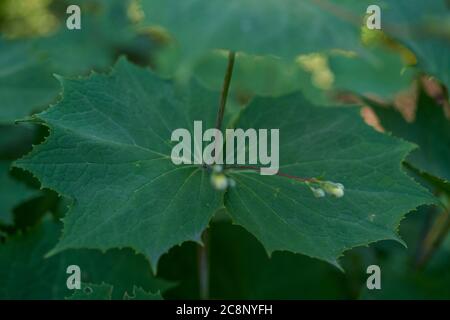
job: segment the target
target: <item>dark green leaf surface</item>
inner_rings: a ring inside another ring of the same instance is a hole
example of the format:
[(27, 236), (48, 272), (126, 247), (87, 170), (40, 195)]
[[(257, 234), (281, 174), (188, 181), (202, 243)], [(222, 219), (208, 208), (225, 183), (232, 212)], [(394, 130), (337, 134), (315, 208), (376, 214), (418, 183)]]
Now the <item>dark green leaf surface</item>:
[(13, 217), (12, 213), (13, 209), (23, 201), (28, 200), (37, 195), (37, 191), (30, 188), (23, 183), (13, 178), (10, 174), (10, 169), (11, 163), (7, 161), (0, 161), (0, 223), (7, 224), (13, 224)]
[(36, 141), (36, 138), (39, 132), (38, 126), (32, 125), (26, 125), (23, 124), (19, 125), (0, 125), (0, 159), (4, 160), (15, 159), (20, 156), (30, 151), (32, 143)]
[(170, 142), (172, 130), (179, 128), (192, 128), (194, 120), (203, 120), (204, 127), (213, 127), (218, 97), (195, 85), (183, 92), (176, 93), (172, 85), (146, 70), (138, 68), (122, 60), (110, 76), (97, 75), (85, 80), (63, 80), (65, 99), (58, 105), (36, 116), (36, 120), (43, 121), (50, 126), (52, 133), (48, 140), (28, 156), (16, 163), (20, 166), (34, 172), (44, 185), (76, 199), (75, 205), (64, 220), (65, 226), (62, 238), (56, 250), (71, 248), (96, 248), (131, 247), (146, 254), (155, 267), (160, 256), (173, 246), (188, 240), (198, 241), (211, 216), (221, 204), (222, 195), (212, 188), (209, 181), (209, 173), (197, 166), (175, 166), (170, 159), (171, 149), (174, 144)]
[(235, 222), (243, 226), (257, 237), (269, 252), (284, 250), (301, 253), (334, 263), (344, 250), (384, 239), (398, 239), (396, 230), (404, 214), (423, 204), (432, 202), (432, 197), (401, 170), (400, 164), (408, 153), (414, 148), (411, 144), (378, 133), (363, 123), (356, 110), (349, 108), (313, 108), (299, 93), (277, 99), (256, 99), (245, 109), (237, 126), (244, 129), (280, 128), (280, 173), (301, 177), (323, 177), (327, 180), (342, 183), (345, 187), (345, 196), (341, 198), (315, 198), (305, 183), (279, 176), (263, 176), (254, 171), (235, 171), (230, 173), (238, 185), (226, 194), (225, 204)]
[[(142, 69), (137, 68), (122, 60), (110, 76), (97, 75), (84, 80), (63, 80), (65, 98), (60, 104), (34, 117), (50, 126), (52, 132), (47, 141), (17, 163), (19, 167), (32, 171), (45, 186), (75, 198), (75, 204), (64, 220), (65, 226), (61, 241), (53, 252), (71, 248), (107, 248), (128, 246), (146, 254), (155, 265), (159, 257), (171, 247), (188, 240), (198, 241), (210, 218), (222, 204), (222, 194), (211, 187), (207, 170), (195, 165), (174, 166), (170, 158), (172, 144), (168, 141), (174, 128), (192, 128), (193, 120), (203, 120), (203, 128), (212, 127), (218, 97), (195, 85), (177, 92), (171, 84)], [(238, 126), (244, 128), (280, 128), (282, 137), (280, 146), (281, 170), (287, 173), (310, 177), (324, 176), (329, 180), (343, 183), (348, 191), (343, 199), (316, 199), (304, 184), (278, 176), (260, 176), (253, 172), (229, 172), (239, 185), (228, 193), (225, 203), (236, 222), (248, 229), (265, 245), (268, 251), (285, 250), (302, 253), (335, 263), (338, 256), (346, 249), (382, 239), (396, 239), (396, 229), (402, 216), (422, 204), (432, 202), (428, 193), (417, 185), (400, 170), (400, 162), (413, 149), (411, 145), (377, 133), (364, 124), (355, 110), (313, 108), (299, 94), (277, 99), (256, 99), (244, 113)]]
[(78, 265), (81, 270), (81, 278), (84, 283), (100, 283), (104, 282), (112, 284), (114, 288), (113, 299), (121, 299), (126, 291), (132, 292), (133, 286), (137, 285), (154, 292), (167, 288), (167, 283), (154, 277), (151, 272), (149, 263), (141, 255), (137, 255), (129, 250), (111, 250), (103, 254), (94, 250), (71, 250), (48, 258), (44, 257), (47, 253), (56, 243), (60, 233), (60, 225), (54, 222), (46, 220), (42, 225), (36, 227), (26, 234), (13, 236), (4, 244), (0, 244), (0, 299), (63, 299), (70, 295), (71, 291), (67, 289), (66, 281), (69, 276), (66, 272), (67, 267), (71, 265)]
[(383, 254), (379, 255), (377, 260), (372, 260), (369, 264), (376, 264), (380, 266), (381, 274), (381, 290), (368, 290), (364, 281), (362, 288), (361, 299), (388, 299), (392, 300), (405, 299), (450, 299), (450, 274), (448, 270), (450, 266), (450, 251), (443, 245), (437, 249), (428, 264), (420, 268), (416, 264), (419, 251), (422, 245), (424, 228), (428, 219), (427, 210), (419, 210), (418, 214), (408, 218), (402, 225), (401, 235), (408, 241), (408, 250), (398, 247), (378, 246)]
[(240, 227), (225, 223), (216, 223), (209, 229), (210, 245), (210, 270), (211, 278), (210, 283), (211, 289), (210, 296), (214, 299), (341, 299), (350, 298), (344, 274), (335, 268), (323, 262), (300, 255), (284, 252), (276, 252), (269, 258), (260, 243), (250, 234)]

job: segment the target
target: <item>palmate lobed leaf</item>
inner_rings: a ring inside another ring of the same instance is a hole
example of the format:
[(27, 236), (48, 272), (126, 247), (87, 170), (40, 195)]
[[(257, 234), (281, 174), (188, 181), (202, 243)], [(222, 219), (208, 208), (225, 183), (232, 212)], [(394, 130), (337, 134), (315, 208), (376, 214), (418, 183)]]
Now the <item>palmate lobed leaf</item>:
[(38, 176), (43, 185), (75, 198), (76, 202), (72, 210), (65, 219), (65, 231), (56, 251), (72, 247), (106, 248), (131, 246), (138, 251), (146, 254), (155, 265), (161, 255), (174, 245), (190, 240), (200, 241), (200, 236), (214, 212), (222, 205), (222, 195), (211, 188), (207, 173), (196, 166), (175, 166), (170, 159), (172, 145), (170, 139), (172, 130), (178, 128), (190, 128), (195, 120), (203, 120), (205, 126), (212, 126), (215, 116), (217, 96), (194, 85), (183, 93), (176, 93), (171, 83), (160, 79), (148, 71), (137, 68), (122, 60), (110, 76), (97, 75), (85, 80), (62, 80), (64, 87), (64, 100), (56, 106), (36, 116), (36, 120), (43, 121), (50, 126), (51, 134), (47, 141), (28, 156), (17, 162), (18, 166), (28, 169)]
[(226, 170), (236, 180), (237, 186), (229, 190), (225, 196), (211, 187), (209, 171), (201, 166), (189, 165), (175, 166), (170, 160), (171, 149), (174, 143), (170, 142), (171, 131), (180, 127), (192, 130), (193, 120), (202, 120), (204, 129), (213, 127), (218, 96), (193, 83), (187, 88), (176, 89), (171, 82), (163, 80), (152, 73), (121, 60), (110, 75), (94, 75), (84, 80), (63, 79), (64, 99), (57, 105), (35, 116), (34, 120), (50, 127), (51, 133), (46, 142), (36, 147), (32, 153), (17, 161), (16, 165), (34, 173), (44, 185), (74, 199), (73, 208), (64, 219), (64, 232), (53, 253), (70, 248), (96, 248), (131, 247), (147, 256), (155, 267), (160, 256), (173, 246), (189, 240), (200, 242), (200, 235), (217, 209), (225, 205), (236, 223), (241, 224), (261, 241), (268, 251), (287, 250), (319, 258), (335, 264), (341, 253), (348, 248), (383, 239), (397, 239), (396, 229), (403, 215), (422, 204), (433, 202), (433, 198), (401, 170), (400, 163), (414, 147), (410, 144), (376, 132), (362, 122), (357, 110), (346, 108), (314, 108), (299, 93), (275, 99), (256, 99), (243, 113), (237, 124), (239, 128), (280, 128), (280, 170), (288, 174), (307, 177), (323, 176), (328, 180), (344, 183), (347, 195), (340, 199), (316, 199), (305, 184), (279, 176), (260, 176), (254, 172)]

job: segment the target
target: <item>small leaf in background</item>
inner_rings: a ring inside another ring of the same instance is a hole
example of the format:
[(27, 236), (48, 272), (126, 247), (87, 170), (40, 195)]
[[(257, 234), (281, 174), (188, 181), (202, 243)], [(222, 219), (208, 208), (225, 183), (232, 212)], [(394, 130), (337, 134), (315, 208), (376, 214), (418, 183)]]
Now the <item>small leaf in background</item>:
[(32, 47), (29, 42), (4, 40), (0, 38), (0, 124), (12, 124), (15, 120), (24, 118), (33, 112), (41, 110), (55, 99), (59, 91), (59, 86), (57, 81), (52, 75), (51, 69), (48, 60), (44, 59), (32, 52)]
[(388, 131), (399, 137), (417, 144), (419, 148), (411, 153), (407, 159), (410, 164), (417, 169), (440, 179), (443, 183), (448, 185), (450, 180), (450, 121), (446, 118), (443, 107), (439, 105), (421, 89), (417, 103), (417, 108), (414, 120), (411, 122), (407, 122), (400, 112), (393, 108), (388, 108), (380, 106), (373, 102), (371, 103), (383, 127)]
[(104, 70), (111, 66), (117, 57), (120, 46), (124, 45), (132, 41), (135, 35), (132, 28), (132, 24), (127, 15), (127, 9), (130, 3), (129, 0), (78, 0), (74, 1), (62, 1), (55, 4), (57, 13), (63, 17), (62, 21), (67, 17), (65, 13), (66, 9), (69, 5), (79, 5), (82, 15), (81, 30), (68, 30), (63, 22), (57, 32), (47, 37), (42, 37), (36, 40), (36, 49), (44, 55), (48, 57), (52, 64), (53, 72), (61, 75), (72, 76), (89, 73), (92, 69), (97, 70)]
[(380, 47), (370, 50), (370, 56), (367, 53), (364, 57), (356, 56), (347, 56), (340, 54), (334, 54), (330, 55), (330, 68), (333, 72), (335, 76), (335, 89), (341, 91), (349, 91), (364, 96), (374, 96), (380, 99), (385, 99), (392, 101), (397, 93), (409, 88), (414, 79), (415, 71), (406, 68), (400, 55), (393, 51), (389, 51)]
[(169, 283), (154, 277), (151, 272), (149, 263), (141, 255), (137, 255), (128, 249), (116, 249), (103, 253), (93, 250), (71, 250), (58, 255), (47, 258), (45, 256), (55, 245), (60, 233), (60, 224), (47, 220), (28, 232), (9, 237), (5, 244), (0, 245), (0, 299), (63, 299), (71, 294), (67, 288), (66, 281), (70, 275), (65, 272), (69, 265), (79, 265), (81, 272), (81, 281), (87, 283), (97, 283), (106, 282), (114, 286), (113, 299), (121, 299), (126, 291), (131, 292), (134, 284), (153, 292), (169, 288)]
[(431, 1), (413, 0), (381, 0), (383, 13), (383, 30), (396, 39), (405, 45), (416, 55), (418, 62), (418, 67), (425, 72), (435, 77), (448, 88), (450, 88), (450, 11), (447, 0), (435, 0)]

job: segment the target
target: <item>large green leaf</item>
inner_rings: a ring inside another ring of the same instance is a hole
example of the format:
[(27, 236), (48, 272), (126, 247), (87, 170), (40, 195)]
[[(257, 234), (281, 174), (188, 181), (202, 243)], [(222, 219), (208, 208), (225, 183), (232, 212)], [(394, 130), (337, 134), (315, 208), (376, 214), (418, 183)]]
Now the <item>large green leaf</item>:
[(299, 54), (338, 48), (352, 50), (360, 50), (360, 28), (366, 9), (356, 1), (350, 0), (329, 0), (325, 1), (303, 0), (191, 0), (182, 2), (175, 0), (141, 0), (146, 17), (146, 24), (162, 26), (174, 37), (183, 59), (189, 61), (193, 61), (211, 49), (226, 49), (246, 52), (252, 54), (271, 54), (286, 58), (293, 58)]
[(44, 258), (48, 251), (56, 244), (60, 231), (60, 224), (48, 220), (27, 233), (13, 236), (4, 244), (0, 244), (0, 299), (63, 299), (71, 294), (66, 285), (66, 281), (69, 276), (66, 272), (68, 266), (77, 264), (80, 268), (82, 281), (86, 283), (99, 283), (104, 282), (112, 284), (114, 288), (113, 299), (122, 299), (125, 292), (132, 292), (134, 284), (154, 292), (167, 288), (167, 283), (154, 277), (151, 272), (149, 264), (142, 255), (137, 255), (127, 249), (111, 250), (103, 254), (95, 250), (71, 250), (49, 258)]
[[(128, 246), (146, 254), (155, 265), (161, 255), (173, 246), (188, 240), (198, 241), (214, 212), (222, 206), (222, 194), (210, 185), (210, 171), (203, 166), (193, 165), (176, 166), (171, 161), (171, 132), (178, 127), (192, 129), (194, 120), (202, 120), (204, 129), (213, 127), (218, 97), (195, 84), (178, 90), (170, 82), (162, 80), (150, 72), (136, 67), (122, 60), (110, 75), (96, 75), (84, 80), (63, 80), (64, 101), (33, 118), (51, 127), (51, 134), (47, 141), (16, 163), (20, 167), (33, 172), (45, 186), (76, 199), (73, 208), (66, 217), (63, 235), (53, 253), (70, 248), (107, 248)], [(277, 99), (257, 99), (243, 112), (239, 128), (279, 128), (281, 133), (280, 152), (281, 170), (287, 174), (310, 177), (321, 177), (344, 184), (347, 189), (345, 197), (339, 199), (315, 198), (309, 188), (303, 183), (279, 176), (260, 176), (254, 172), (226, 170), (238, 184), (228, 192), (225, 202), (235, 220), (257, 236), (269, 251), (286, 250), (302, 253), (335, 263), (338, 256), (346, 249), (382, 239), (397, 239), (396, 229), (403, 215), (420, 205), (433, 201), (429, 194), (401, 171), (400, 162), (413, 149), (412, 145), (375, 132), (365, 125), (355, 109), (314, 108), (299, 95), (295, 94)]]
[(28, 116), (31, 112), (39, 110), (49, 104), (56, 96), (59, 90), (58, 83), (53, 77), (47, 60), (32, 53), (30, 43), (22, 41), (8, 41), (0, 38), (0, 124), (10, 124), (15, 120)]
[(298, 94), (277, 99), (263, 98), (254, 100), (243, 112), (237, 126), (241, 128), (279, 128), (281, 139), (279, 148), (280, 160), (280, 172), (291, 176), (310, 177), (322, 176), (329, 180), (341, 183), (345, 186), (345, 196), (341, 198), (314, 198), (303, 182), (278, 176), (263, 176), (253, 171), (233, 170), (229, 173), (238, 184), (226, 194), (225, 204), (236, 223), (242, 225), (259, 239), (270, 253), (275, 250), (286, 250), (302, 253), (335, 263), (342, 252), (349, 248), (383, 239), (398, 239), (396, 230), (403, 215), (420, 205), (432, 201), (429, 194), (402, 171), (399, 164), (414, 147), (409, 144), (375, 132), (361, 121), (357, 110), (350, 108), (314, 108)]
[(170, 159), (172, 144), (170, 140), (172, 130), (179, 128), (192, 128), (194, 120), (203, 120), (205, 128), (213, 126), (218, 98), (216, 94), (209, 93), (195, 85), (183, 92), (176, 92), (172, 85), (147, 71), (136, 67), (122, 60), (110, 76), (97, 75), (85, 80), (63, 80), (64, 90), (64, 100), (56, 106), (36, 116), (36, 121), (44, 121), (53, 131), (47, 141), (32, 154), (17, 162), (18, 165), (35, 173), (43, 185), (75, 198), (76, 202), (71, 212), (66, 216), (63, 236), (57, 249), (92, 247), (104, 249), (129, 246), (148, 255), (155, 266), (161, 255), (173, 246), (188, 240), (199, 241), (202, 232), (215, 210), (221, 206), (222, 195), (214, 190), (209, 184), (209, 173), (197, 166), (175, 166)]
[[(433, 181), (433, 176), (439, 178), (444, 187), (441, 189), (450, 188), (450, 122), (446, 117), (442, 106), (438, 105), (434, 99), (430, 97), (422, 90), (418, 99), (415, 120), (411, 123), (407, 122), (400, 113), (393, 108), (388, 108), (380, 106), (373, 102), (371, 103), (383, 127), (387, 130), (398, 136), (417, 144), (420, 148), (409, 155), (407, 159), (410, 164), (418, 170), (423, 171), (426, 179), (435, 185), (439, 185), (439, 181)], [(432, 176), (427, 177), (427, 174)]]
[(37, 195), (37, 191), (30, 188), (23, 183), (13, 178), (10, 174), (10, 169), (11, 163), (7, 161), (0, 161), (0, 223), (11, 224), (13, 220), (12, 210), (23, 201), (28, 200)]

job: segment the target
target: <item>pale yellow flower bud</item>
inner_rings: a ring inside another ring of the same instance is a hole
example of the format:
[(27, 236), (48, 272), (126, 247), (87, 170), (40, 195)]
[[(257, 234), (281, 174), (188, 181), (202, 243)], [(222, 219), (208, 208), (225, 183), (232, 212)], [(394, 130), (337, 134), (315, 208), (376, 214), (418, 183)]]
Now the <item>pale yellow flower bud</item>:
[(222, 191), (227, 189), (228, 185), (228, 179), (224, 174), (220, 173), (213, 173), (211, 176), (211, 183), (216, 190)]
[(338, 198), (340, 198), (344, 196), (344, 185), (343, 185), (340, 183), (336, 183), (328, 181), (327, 181), (323, 183), (322, 186), (325, 191), (325, 192)]

